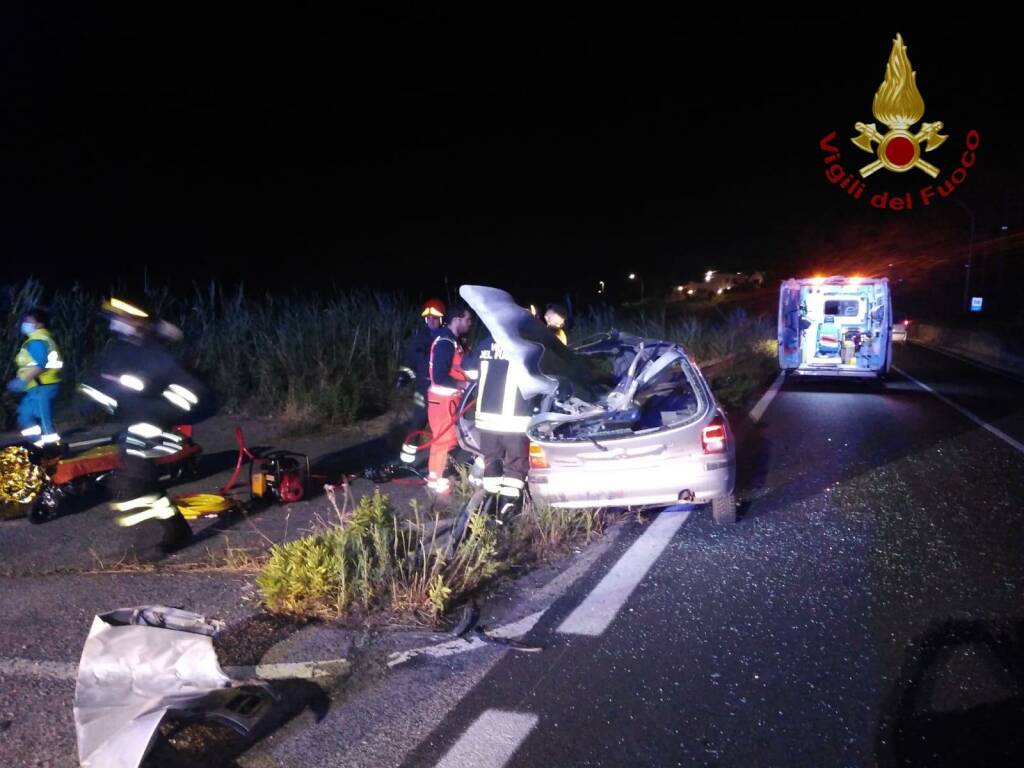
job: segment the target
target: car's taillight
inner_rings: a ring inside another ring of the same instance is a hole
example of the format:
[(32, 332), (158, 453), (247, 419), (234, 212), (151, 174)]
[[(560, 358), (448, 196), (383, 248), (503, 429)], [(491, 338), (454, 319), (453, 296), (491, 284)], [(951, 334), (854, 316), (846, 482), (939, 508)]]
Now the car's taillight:
[(531, 469), (546, 469), (550, 467), (545, 453), (543, 449), (539, 444), (531, 443), (529, 449), (529, 463)]
[(715, 417), (708, 425), (703, 428), (701, 436), (703, 450), (705, 454), (723, 453), (726, 449), (726, 444), (727, 436), (724, 421), (719, 417)]

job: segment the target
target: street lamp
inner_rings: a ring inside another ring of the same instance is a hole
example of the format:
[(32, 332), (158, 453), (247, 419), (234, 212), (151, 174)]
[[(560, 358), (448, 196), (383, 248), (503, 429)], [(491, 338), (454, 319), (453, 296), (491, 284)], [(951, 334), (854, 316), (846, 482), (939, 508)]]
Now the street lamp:
[(599, 288), (598, 293), (600, 294), (604, 294), (605, 290), (605, 281), (601, 280), (598, 281)]
[(628, 276), (629, 281), (634, 281), (638, 280), (640, 285), (640, 302), (643, 303), (645, 290), (644, 282), (643, 278), (635, 273), (630, 272)]
[(963, 305), (964, 311), (970, 312), (970, 284), (971, 272), (973, 261), (973, 242), (975, 234), (975, 215), (971, 208), (970, 208), (958, 198), (954, 198), (954, 202), (964, 209), (969, 214), (970, 230), (965, 279)]

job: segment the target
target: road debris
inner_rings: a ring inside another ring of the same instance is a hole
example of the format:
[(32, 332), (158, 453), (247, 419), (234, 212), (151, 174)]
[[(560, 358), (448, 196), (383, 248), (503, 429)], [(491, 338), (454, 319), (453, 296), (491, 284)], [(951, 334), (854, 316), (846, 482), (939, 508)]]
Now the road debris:
[(249, 734), (277, 698), (266, 684), (238, 682), (228, 677), (219, 666), (211, 637), (224, 626), (197, 614), (160, 605), (121, 609), (95, 617), (80, 660), (74, 703), (74, 713), (80, 761), (83, 768), (133, 768), (139, 765), (152, 746), (161, 722), (169, 714), (186, 719), (214, 721), (230, 727), (243, 734)]

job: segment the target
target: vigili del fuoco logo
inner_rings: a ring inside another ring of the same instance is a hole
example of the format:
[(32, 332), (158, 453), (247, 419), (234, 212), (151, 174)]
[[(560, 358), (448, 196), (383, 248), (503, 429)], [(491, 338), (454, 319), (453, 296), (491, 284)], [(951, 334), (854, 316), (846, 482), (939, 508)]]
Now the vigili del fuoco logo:
[[(886, 68), (885, 78), (875, 94), (872, 107), (875, 123), (855, 122), (854, 127), (858, 134), (850, 138), (853, 145), (863, 152), (874, 155), (874, 159), (851, 172), (840, 163), (841, 151), (832, 142), (836, 140), (837, 132), (832, 130), (818, 145), (825, 154), (825, 177), (855, 200), (867, 200), (872, 207), (896, 211), (913, 210), (915, 204), (927, 208), (935, 197), (947, 198), (966, 180), (969, 168), (974, 166), (981, 135), (974, 128), (966, 132), (959, 164), (947, 177), (940, 179), (939, 157), (934, 163), (921, 157), (941, 147), (951, 136), (940, 133), (946, 128), (942, 121), (922, 122), (915, 133), (913, 128), (925, 115), (925, 103), (916, 83), (916, 72), (912, 69), (902, 37), (897, 33)], [(884, 189), (884, 174), (873, 176), (883, 170), (898, 174), (920, 172), (936, 180), (919, 188), (916, 192), (894, 192)], [(880, 180), (879, 189), (871, 194), (865, 181), (870, 177)], [(949, 163), (947, 151), (944, 160)]]

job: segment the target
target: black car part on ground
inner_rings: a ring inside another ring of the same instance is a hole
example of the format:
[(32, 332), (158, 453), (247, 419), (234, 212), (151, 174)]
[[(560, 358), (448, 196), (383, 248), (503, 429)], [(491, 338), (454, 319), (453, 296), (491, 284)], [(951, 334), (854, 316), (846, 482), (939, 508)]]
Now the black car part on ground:
[(115, 765), (139, 765), (151, 748), (165, 717), (214, 722), (229, 726), (243, 735), (253, 731), (279, 698), (263, 681), (234, 681), (220, 667), (211, 639), (223, 625), (194, 613), (163, 606), (143, 606), (113, 611), (95, 617), (81, 654), (75, 691), (74, 714), (80, 761), (87, 768)]

